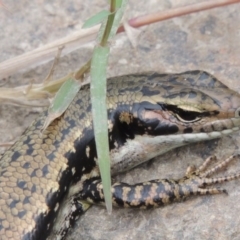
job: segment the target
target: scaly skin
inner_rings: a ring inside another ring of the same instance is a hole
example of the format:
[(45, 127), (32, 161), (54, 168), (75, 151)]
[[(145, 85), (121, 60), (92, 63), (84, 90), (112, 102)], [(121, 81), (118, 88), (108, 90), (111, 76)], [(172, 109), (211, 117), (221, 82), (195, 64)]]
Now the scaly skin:
[[(102, 202), (102, 197), (92, 123), (91, 108), (89, 92), (89, 86), (85, 85), (79, 92), (63, 116), (56, 120), (41, 134), (41, 130), (46, 116), (46, 111), (26, 130), (20, 138), (10, 149), (6, 151), (0, 163), (0, 236), (4, 239), (45, 239), (51, 233), (50, 239), (58, 236), (58, 239), (64, 238), (69, 228), (79, 214), (85, 211), (91, 203)], [(239, 130), (240, 124), (239, 112), (240, 102), (240, 96), (222, 84), (206, 72), (198, 71), (192, 71), (179, 74), (169, 74), (147, 73), (116, 77), (108, 80), (107, 102), (109, 123), (109, 138), (111, 154), (112, 175), (129, 169), (171, 149), (191, 143), (220, 137)], [(144, 183), (133, 186), (122, 183), (115, 183), (112, 188), (114, 204), (122, 206), (145, 207), (159, 206), (167, 199), (162, 198), (168, 195), (166, 187), (170, 180), (157, 180), (154, 182)], [(183, 199), (189, 195), (192, 182), (185, 183), (194, 176), (198, 178), (198, 186), (194, 186), (193, 190), (204, 185), (202, 173), (194, 172), (182, 180), (174, 181), (173, 184), (190, 184), (187, 191), (178, 192), (179, 199)], [(149, 198), (145, 198), (152, 190), (162, 185), (160, 196), (158, 191)], [(178, 200), (175, 194), (168, 202)], [(235, 179), (239, 175), (234, 175), (225, 180)], [(136, 191), (140, 190), (134, 196), (128, 193)], [(209, 183), (222, 182), (209, 179)], [(95, 192), (89, 192), (94, 188)]]

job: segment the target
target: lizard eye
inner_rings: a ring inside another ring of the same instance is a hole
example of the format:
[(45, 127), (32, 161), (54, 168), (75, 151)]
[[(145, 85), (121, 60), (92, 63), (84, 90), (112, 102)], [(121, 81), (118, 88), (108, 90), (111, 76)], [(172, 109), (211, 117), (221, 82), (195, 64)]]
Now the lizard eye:
[(179, 107), (172, 105), (168, 104), (164, 104), (160, 106), (162, 106), (163, 110), (172, 112), (178, 120), (182, 122), (189, 123), (195, 122), (200, 120), (204, 114), (205, 113), (198, 112), (193, 110), (189, 110), (183, 109)]
[(178, 119), (179, 120), (183, 122), (189, 123), (198, 121), (202, 118), (199, 116), (201, 116), (199, 112), (189, 111), (183, 110), (179, 108), (178, 108), (176, 113), (175, 111), (175, 115)]

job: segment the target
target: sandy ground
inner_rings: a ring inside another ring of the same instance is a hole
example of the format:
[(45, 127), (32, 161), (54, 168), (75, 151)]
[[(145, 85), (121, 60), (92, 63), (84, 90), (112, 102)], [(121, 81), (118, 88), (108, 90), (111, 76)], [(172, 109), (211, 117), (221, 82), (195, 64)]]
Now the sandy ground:
[[(109, 60), (108, 75), (111, 76), (144, 71), (175, 72), (197, 69), (207, 70), (228, 86), (240, 92), (239, 71), (240, 59), (240, 32), (239, 28), (240, 16), (240, 3), (230, 6), (206, 11), (185, 16), (158, 23), (142, 28), (136, 48), (133, 48), (125, 34), (118, 35), (112, 45), (111, 56)], [(67, 239), (115, 239), (153, 239), (240, 239), (240, 205), (238, 201), (240, 193), (239, 181), (234, 181), (225, 185), (229, 192), (229, 196), (211, 196), (195, 198), (180, 204), (173, 204), (163, 208), (148, 211), (125, 209), (115, 209), (110, 217), (104, 208), (94, 206), (81, 217), (69, 235)], [(101, 0), (95, 1), (82, 1), (72, 0), (68, 1), (60, 0), (53, 1), (35, 0), (30, 1), (22, 0), (2, 0), (11, 13), (0, 7), (0, 32), (1, 36), (0, 45), (0, 62), (50, 42), (80, 29), (83, 21), (106, 6), (106, 1)], [(215, 154), (220, 158), (224, 158), (238, 150), (239, 140), (239, 132), (231, 136), (218, 140), (182, 148), (168, 153), (158, 159), (135, 169), (125, 175), (121, 175), (119, 179), (131, 183), (157, 178), (176, 178), (181, 176), (190, 163), (200, 164), (208, 155)], [(15, 140), (37, 115), (41, 108), (26, 108), (3, 105), (0, 109), (0, 142)], [(147, 1), (135, 1), (131, 0), (126, 15), (127, 19), (142, 14), (165, 9), (200, 1), (151, 0)], [(61, 58), (55, 77), (63, 76), (70, 72), (75, 70), (91, 56), (92, 48), (87, 46)], [(34, 82), (40, 82), (45, 78), (50, 67), (50, 62), (11, 75), (5, 86), (11, 87), (28, 83), (34, 78)], [(240, 168), (240, 162), (236, 162), (234, 170)]]

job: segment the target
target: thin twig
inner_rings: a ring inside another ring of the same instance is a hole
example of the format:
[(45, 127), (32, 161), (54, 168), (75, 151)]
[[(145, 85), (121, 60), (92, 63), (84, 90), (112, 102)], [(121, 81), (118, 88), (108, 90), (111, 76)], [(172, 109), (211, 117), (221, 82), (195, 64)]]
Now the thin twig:
[[(131, 27), (136, 28), (146, 25), (148, 25), (156, 22), (163, 21), (168, 19), (177, 17), (193, 13), (211, 9), (214, 8), (221, 7), (227, 5), (238, 3), (240, 2), (240, 0), (217, 0), (213, 1), (207, 1), (176, 8), (171, 9), (148, 14), (134, 18), (128, 21), (128, 23)], [(123, 32), (125, 27), (121, 26), (118, 31), (118, 33)]]
[[(0, 141), (0, 147), (3, 147), (4, 148), (12, 146), (14, 143), (13, 141), (9, 142), (5, 142), (1, 143)], [(0, 155), (0, 157), (1, 157), (1, 156)]]

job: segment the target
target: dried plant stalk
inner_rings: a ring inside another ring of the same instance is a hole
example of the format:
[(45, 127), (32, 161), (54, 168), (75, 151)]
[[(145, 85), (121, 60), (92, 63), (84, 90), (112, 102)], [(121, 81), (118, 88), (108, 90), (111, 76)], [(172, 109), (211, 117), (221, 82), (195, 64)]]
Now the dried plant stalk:
[(68, 36), (55, 41), (38, 48), (34, 50), (13, 58), (0, 63), (0, 79), (7, 77), (11, 75), (16, 72), (24, 70), (30, 66), (34, 66), (42, 64), (43, 62), (47, 62), (53, 59), (56, 55), (56, 53), (60, 47), (63, 47), (62, 54), (63, 56), (91, 42), (95, 38), (99, 28), (99, 26), (96, 26), (89, 29), (83, 29)]

